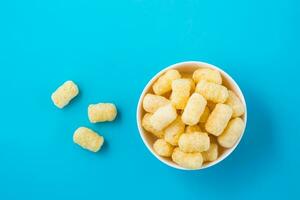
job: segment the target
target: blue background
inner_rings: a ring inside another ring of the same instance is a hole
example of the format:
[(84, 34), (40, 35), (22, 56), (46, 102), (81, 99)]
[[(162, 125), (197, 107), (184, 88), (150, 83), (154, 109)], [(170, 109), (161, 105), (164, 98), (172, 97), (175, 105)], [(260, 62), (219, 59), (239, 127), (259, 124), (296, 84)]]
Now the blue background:
[[(128, 0), (112, 1), (90, 0), (2, 0), (0, 4), (0, 140), (0, 199), (156, 199), (166, 198), (171, 199), (299, 199), (299, 186), (300, 150), (299, 111), (300, 94), (299, 84), (300, 6), (297, 0), (198, 1), (194, 0), (177, 1), (173, 0)], [(219, 165), (205, 170), (189, 172), (169, 168), (153, 157), (143, 144), (137, 130), (135, 116), (137, 102), (142, 89), (151, 77), (164, 67), (174, 63), (188, 60), (197, 60), (209, 62), (222, 68), (234, 77), (243, 91), (248, 105), (249, 120), (245, 135), (235, 152)], [(101, 133), (107, 141), (102, 150), (97, 155), (84, 150), (72, 143), (73, 131), (80, 126), (87, 126)], [(112, 123), (90, 124), (87, 117), (87, 105), (95, 102), (114, 102), (120, 111), (117, 120)], [(49, 96), (61, 83), (69, 79), (74, 80), (80, 86), (80, 94), (66, 109), (60, 110), (53, 106)]]

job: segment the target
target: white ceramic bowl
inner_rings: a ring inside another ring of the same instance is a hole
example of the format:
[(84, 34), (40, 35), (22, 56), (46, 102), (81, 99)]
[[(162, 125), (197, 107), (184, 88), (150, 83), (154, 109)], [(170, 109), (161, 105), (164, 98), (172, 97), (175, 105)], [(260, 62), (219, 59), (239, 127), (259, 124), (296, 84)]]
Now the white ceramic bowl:
[[(152, 86), (155, 81), (165, 72), (170, 69), (177, 69), (180, 73), (184, 74), (185, 73), (189, 74), (193, 73), (196, 69), (203, 68), (210, 68), (218, 70), (221, 73), (223, 81), (223, 85), (235, 92), (239, 97), (244, 105), (245, 109), (245, 114), (241, 117), (244, 121), (246, 128), (247, 118), (247, 109), (245, 100), (243, 95), (239, 87), (236, 82), (232, 79), (233, 78), (221, 69), (213, 65), (207, 63), (196, 61), (188, 61), (184, 62), (177, 63), (166, 68), (162, 70), (153, 77), (148, 83), (145, 87), (140, 97), (137, 108), (137, 124), (141, 138), (146, 146), (155, 157), (162, 162), (171, 167), (183, 170), (189, 170), (191, 169), (184, 168), (175, 163), (169, 158), (161, 157), (155, 152), (153, 148), (153, 144), (156, 138), (151, 134), (144, 130), (142, 126), (142, 118), (145, 113), (142, 107), (142, 102), (145, 95), (150, 92), (152, 93)], [(218, 159), (212, 162), (204, 163), (200, 169), (204, 169), (215, 165), (223, 160), (232, 153), (239, 143), (244, 133), (244, 130), (239, 139), (233, 147), (229, 149), (225, 149), (222, 153), (218, 158)]]

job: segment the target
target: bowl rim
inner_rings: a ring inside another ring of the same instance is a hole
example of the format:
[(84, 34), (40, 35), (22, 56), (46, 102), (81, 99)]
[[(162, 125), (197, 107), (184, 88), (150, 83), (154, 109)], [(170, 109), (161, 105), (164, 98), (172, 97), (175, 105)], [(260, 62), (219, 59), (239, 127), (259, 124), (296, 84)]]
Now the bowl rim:
[[(212, 64), (207, 63), (202, 61), (182, 61), (184, 62), (179, 62), (168, 66), (164, 68), (157, 73), (148, 81), (143, 90), (139, 98), (136, 113), (136, 120), (139, 133), (140, 137), (141, 137), (144, 144), (153, 155), (160, 161), (170, 167), (181, 170), (191, 171), (198, 170), (202, 170), (216, 165), (222, 161), (230, 155), (236, 148), (244, 135), (246, 129), (247, 123), (247, 105), (242, 91), (239, 86), (233, 78), (226, 72), (220, 68)], [(143, 97), (145, 96), (149, 89), (153, 84), (155, 80), (168, 70), (173, 69), (182, 65), (187, 65), (190, 64), (194, 64), (203, 66), (207, 66), (209, 68), (218, 70), (222, 76), (225, 76), (228, 81), (233, 85), (235, 90), (239, 93), (238, 95), (240, 99), (244, 105), (245, 110), (244, 115), (244, 124), (245, 124), (243, 132), (234, 146), (229, 149), (225, 152), (216, 160), (208, 163), (200, 168), (195, 169), (191, 169), (182, 167), (175, 163), (169, 160), (169, 162), (160, 156), (156, 154), (146, 139), (144, 135), (146, 134), (142, 127), (140, 116), (140, 111), (143, 109), (142, 106)]]

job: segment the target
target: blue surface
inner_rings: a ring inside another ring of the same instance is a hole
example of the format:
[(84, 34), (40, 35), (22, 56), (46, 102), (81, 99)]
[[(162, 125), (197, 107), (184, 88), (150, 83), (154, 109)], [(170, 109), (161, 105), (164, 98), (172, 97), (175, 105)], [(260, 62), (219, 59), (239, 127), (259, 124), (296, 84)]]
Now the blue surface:
[[(300, 90), (299, 86), (300, 6), (297, 0), (255, 1), (200, 1), (124, 0), (120, 1), (80, 0), (2, 0), (0, 4), (0, 85), (1, 89), (0, 104), (1, 118), (0, 135), (0, 199), (126, 199), (245, 199), (299, 199), (300, 138), (299, 121)], [(161, 69), (171, 64), (187, 60), (197, 60), (209, 62), (222, 68), (234, 77), (244, 92), (248, 104), (249, 122), (244, 138), (234, 153), (219, 165), (202, 171), (185, 172), (167, 167), (154, 158), (142, 143), (136, 127), (135, 114), (139, 94), (149, 79)], [(107, 142), (101, 152), (94, 154), (83, 150), (72, 143), (72, 135), (75, 129), (81, 125), (90, 127), (104, 135)], [(87, 118), (87, 105), (92, 102), (115, 102), (119, 110), (118, 118), (114, 123), (90, 124)], [(73, 79), (80, 87), (80, 95), (66, 109), (60, 110), (53, 106), (49, 96), (58, 86), (67, 79)]]

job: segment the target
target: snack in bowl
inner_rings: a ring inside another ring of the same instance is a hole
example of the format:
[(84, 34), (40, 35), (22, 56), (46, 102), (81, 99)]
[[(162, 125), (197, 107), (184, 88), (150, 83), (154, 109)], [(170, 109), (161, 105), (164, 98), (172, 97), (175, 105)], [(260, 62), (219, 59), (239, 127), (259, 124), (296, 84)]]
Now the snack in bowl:
[(173, 152), (173, 148), (174, 148), (171, 144), (167, 143), (164, 139), (157, 139), (154, 144), (153, 146), (154, 150), (158, 153), (158, 155), (162, 156), (169, 157), (171, 156)]
[(222, 134), (228, 123), (231, 118), (232, 114), (232, 108), (229, 106), (225, 104), (217, 104), (214, 109), (209, 116), (205, 124), (205, 127), (206, 131), (213, 135), (218, 136)]
[(180, 73), (176, 70), (169, 70), (154, 83), (153, 88), (154, 93), (158, 95), (161, 95), (170, 91), (171, 91), (172, 87), (172, 81), (177, 79), (181, 78), (181, 77)]
[(169, 143), (175, 146), (179, 145), (178, 144), (178, 142), (180, 135), (184, 132), (185, 126), (186, 125), (182, 122), (181, 117), (177, 117), (177, 119), (170, 125), (164, 130), (162, 132), (163, 135), (165, 140)]
[(207, 102), (205, 98), (201, 95), (197, 93), (193, 93), (189, 99), (187, 104), (181, 117), (183, 122), (187, 125), (195, 125), (199, 123), (200, 122), (200, 118), (202, 115), (205, 109)]
[(174, 105), (176, 109), (184, 109), (186, 104), (188, 101), (192, 87), (191, 82), (189, 79), (177, 79), (173, 81), (172, 82), (172, 92), (170, 98), (173, 105)]
[(172, 66), (164, 70), (152, 79), (145, 88), (140, 98), (137, 115), (138, 126), (143, 140), (146, 145), (153, 154), (160, 160), (166, 164), (173, 167), (186, 170), (191, 169), (202, 169), (213, 165), (221, 161), (232, 152), (239, 142), (244, 132), (246, 121), (246, 106), (244, 98), (238, 86), (230, 76), (218, 68), (209, 64), (200, 62), (183, 62)]

